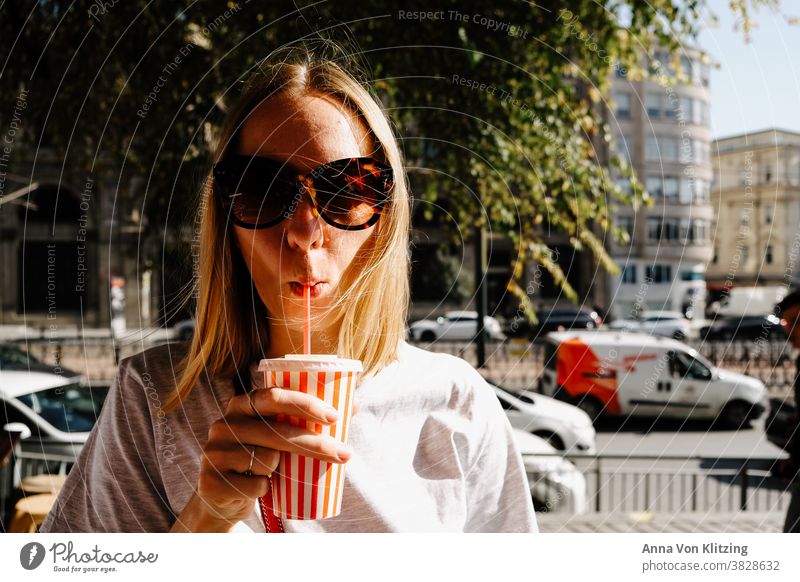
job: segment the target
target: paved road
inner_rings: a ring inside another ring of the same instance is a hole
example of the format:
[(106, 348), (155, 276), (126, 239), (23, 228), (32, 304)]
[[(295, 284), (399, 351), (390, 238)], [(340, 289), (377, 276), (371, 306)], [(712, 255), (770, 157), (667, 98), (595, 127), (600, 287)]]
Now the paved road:
[(766, 439), (764, 431), (764, 422), (763, 418), (753, 422), (751, 428), (736, 431), (716, 429), (707, 421), (658, 420), (635, 419), (607, 421), (597, 427), (597, 440), (598, 452), (605, 454), (674, 455), (701, 456), (778, 457), (782, 451)]
[(630, 532), (645, 533), (707, 532), (718, 533), (782, 533), (784, 517), (782, 512), (722, 513), (669, 514), (640, 512), (636, 513), (597, 514), (572, 515), (537, 513), (537, 521), (541, 533), (626, 533)]

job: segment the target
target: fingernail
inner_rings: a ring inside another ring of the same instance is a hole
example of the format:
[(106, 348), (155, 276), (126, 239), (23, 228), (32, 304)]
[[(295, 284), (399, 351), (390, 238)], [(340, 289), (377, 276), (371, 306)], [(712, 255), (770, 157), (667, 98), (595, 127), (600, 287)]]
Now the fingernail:
[(325, 414), (326, 415), (326, 419), (331, 422), (335, 422), (338, 418), (338, 411), (332, 407), (328, 407)]
[(348, 446), (344, 444), (339, 444), (337, 450), (338, 457), (343, 461), (346, 461), (350, 459), (352, 455), (352, 453)]

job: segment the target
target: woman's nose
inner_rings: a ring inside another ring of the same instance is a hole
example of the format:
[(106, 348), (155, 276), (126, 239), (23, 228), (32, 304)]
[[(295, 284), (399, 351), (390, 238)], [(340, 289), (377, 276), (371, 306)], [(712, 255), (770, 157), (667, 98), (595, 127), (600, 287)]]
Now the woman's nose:
[(316, 210), (309, 194), (305, 189), (301, 189), (295, 197), (287, 210), (286, 223), (287, 239), (289, 244), (304, 248), (311, 248), (319, 246), (324, 242), (323, 222)]

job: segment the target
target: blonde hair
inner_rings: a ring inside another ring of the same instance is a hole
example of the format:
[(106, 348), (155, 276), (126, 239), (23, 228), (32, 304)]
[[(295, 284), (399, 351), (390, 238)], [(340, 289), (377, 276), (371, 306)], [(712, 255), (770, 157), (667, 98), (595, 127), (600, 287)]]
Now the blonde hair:
[[(214, 161), (222, 160), (230, 148), (235, 148), (239, 130), (251, 112), (270, 98), (282, 94), (317, 94), (335, 98), (352, 110), (355, 116), (363, 121), (375, 148), (373, 156), (393, 167), (394, 184), (389, 201), (375, 227), (374, 243), (362, 263), (354, 260), (343, 276), (339, 306), (341, 314), (336, 352), (338, 356), (362, 360), (365, 375), (375, 373), (396, 359), (398, 345), (405, 338), (409, 293), (409, 253), (410, 199), (400, 151), (389, 121), (376, 97), (334, 60), (316, 57), (309, 50), (277, 51), (259, 63), (245, 85), (242, 95), (227, 116), (214, 152)], [(209, 379), (230, 378), (264, 355), (262, 342), (269, 342), (268, 312), (260, 299), (243, 258), (232, 240), (233, 236), (219, 201), (215, 199), (210, 175), (203, 190), (198, 218), (200, 223), (199, 258), (193, 292), (197, 297), (195, 312), (195, 332), (187, 355), (182, 363), (176, 388), (164, 405), (165, 412), (174, 409), (191, 391), (204, 373)], [(243, 301), (248, 293), (255, 301)]]

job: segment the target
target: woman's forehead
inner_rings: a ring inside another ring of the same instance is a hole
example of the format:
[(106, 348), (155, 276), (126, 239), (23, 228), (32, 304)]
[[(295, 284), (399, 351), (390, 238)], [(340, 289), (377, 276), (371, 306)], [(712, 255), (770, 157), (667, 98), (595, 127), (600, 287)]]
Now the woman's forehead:
[(321, 164), (344, 158), (367, 156), (371, 154), (371, 144), (368, 132), (362, 121), (355, 116), (350, 109), (336, 99), (325, 96), (304, 94), (299, 96), (277, 96), (263, 103), (248, 116), (241, 130), (237, 153), (244, 155), (256, 155), (286, 161), (302, 171), (310, 170)]

